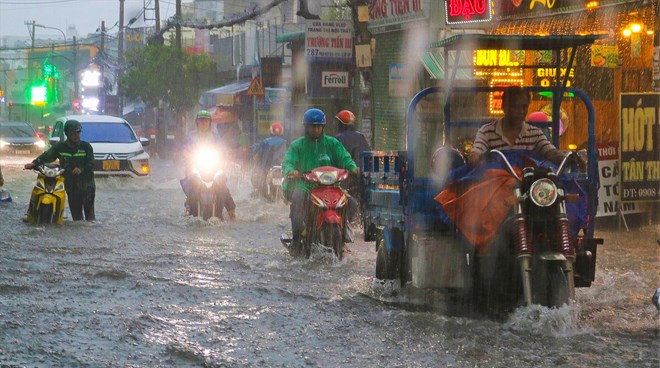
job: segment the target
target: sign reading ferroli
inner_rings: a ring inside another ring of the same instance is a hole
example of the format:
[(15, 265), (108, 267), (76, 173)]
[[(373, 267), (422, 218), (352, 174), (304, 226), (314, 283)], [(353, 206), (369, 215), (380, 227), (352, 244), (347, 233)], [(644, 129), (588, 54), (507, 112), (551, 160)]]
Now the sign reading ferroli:
[(660, 93), (622, 93), (620, 99), (620, 114), (621, 118), (620, 135), (620, 193), (622, 202), (645, 201), (660, 201), (660, 150), (658, 146), (660, 139)]

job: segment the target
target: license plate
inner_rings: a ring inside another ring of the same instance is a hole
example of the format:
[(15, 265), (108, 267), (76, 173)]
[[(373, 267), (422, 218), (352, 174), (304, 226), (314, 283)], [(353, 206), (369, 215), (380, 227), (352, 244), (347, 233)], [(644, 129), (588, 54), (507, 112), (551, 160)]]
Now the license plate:
[(25, 154), (30, 154), (30, 150), (15, 150), (15, 154), (20, 154), (18, 155)]
[(102, 166), (103, 170), (106, 171), (116, 171), (120, 170), (120, 161), (116, 160), (105, 160), (107, 161), (103, 161)]

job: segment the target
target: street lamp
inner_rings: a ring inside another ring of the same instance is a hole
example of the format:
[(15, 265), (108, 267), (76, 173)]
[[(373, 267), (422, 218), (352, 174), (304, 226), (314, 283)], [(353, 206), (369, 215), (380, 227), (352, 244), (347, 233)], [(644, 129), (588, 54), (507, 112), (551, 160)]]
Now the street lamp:
[(64, 41), (65, 46), (66, 44), (66, 36), (64, 32), (60, 29), (55, 27), (46, 26), (39, 24), (34, 23), (33, 25), (36, 27), (48, 29), (52, 29), (57, 30), (62, 33)]

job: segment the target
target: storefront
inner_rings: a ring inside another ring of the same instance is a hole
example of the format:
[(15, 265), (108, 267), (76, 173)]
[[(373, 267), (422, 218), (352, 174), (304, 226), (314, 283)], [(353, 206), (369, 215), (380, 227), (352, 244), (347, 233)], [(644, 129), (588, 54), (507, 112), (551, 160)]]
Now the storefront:
[(432, 19), (438, 19), (439, 9), (438, 3), (427, 0), (412, 0), (403, 2), (374, 1), (370, 9), (368, 28), (373, 37), (374, 52), (372, 61), (371, 100), (373, 111), (373, 120), (371, 129), (374, 148), (381, 150), (395, 150), (404, 148), (405, 140), (405, 111), (410, 99), (423, 85), (424, 69), (419, 57), (433, 35)]
[(286, 43), (292, 54), (291, 73), (291, 109), (286, 113), (290, 120), (285, 122), (285, 128), (290, 127), (289, 131), (292, 137), (300, 136), (303, 132), (302, 117), (306, 110), (313, 107), (318, 108), (325, 112), (328, 123), (325, 131), (329, 134), (334, 134), (336, 130), (333, 117), (339, 110), (351, 108), (353, 96), (354, 75), (353, 44), (353, 22), (344, 20), (307, 20), (305, 24), (305, 31), (278, 35), (277, 43)]
[[(619, 134), (619, 95), (625, 92), (652, 92), (652, 65), (654, 39), (657, 26), (657, 15), (652, 1), (577, 1), (559, 0), (551, 1), (525, 0), (517, 7), (511, 1), (502, 1), (496, 11), (497, 22), (491, 32), (498, 34), (524, 34), (547, 35), (570, 34), (602, 34), (607, 36), (590, 47), (578, 48), (575, 67), (571, 70), (561, 70), (562, 75), (568, 73), (570, 85), (585, 91), (593, 101), (596, 111), (596, 137), (598, 142), (617, 142)], [(562, 106), (565, 133), (561, 141), (562, 147), (567, 148), (568, 144), (581, 145), (586, 134), (586, 110), (578, 103), (574, 103), (570, 96), (566, 96)], [(542, 85), (555, 78), (555, 71), (550, 68), (539, 68), (524, 71), (523, 85)], [(543, 110), (549, 100), (536, 95), (529, 111)], [(541, 52), (532, 57), (537, 61), (545, 56)]]

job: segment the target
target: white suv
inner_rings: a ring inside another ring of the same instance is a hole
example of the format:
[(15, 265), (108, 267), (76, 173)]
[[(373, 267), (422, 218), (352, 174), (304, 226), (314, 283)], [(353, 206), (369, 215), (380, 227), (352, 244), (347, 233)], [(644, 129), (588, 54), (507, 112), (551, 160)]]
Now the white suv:
[(142, 147), (148, 145), (148, 138), (138, 138), (130, 125), (126, 120), (116, 117), (104, 115), (70, 115), (57, 119), (50, 136), (49, 143), (52, 145), (58, 142), (66, 140), (66, 136), (64, 132), (64, 125), (67, 120), (77, 120), (82, 124), (81, 140), (88, 142), (92, 145), (95, 160), (94, 167), (95, 175), (102, 176), (148, 177), (150, 172), (149, 154)]

